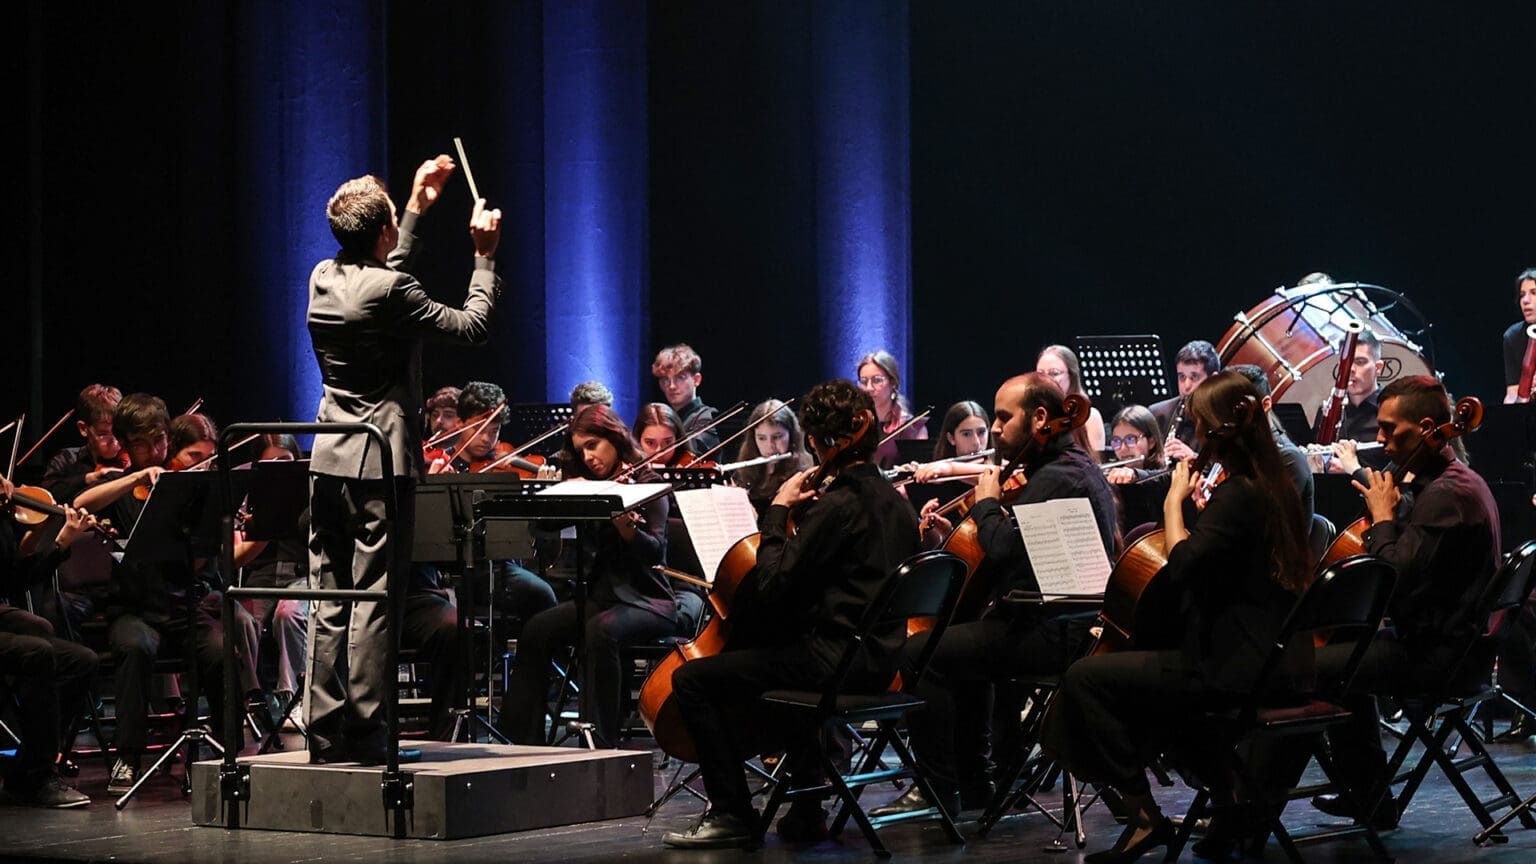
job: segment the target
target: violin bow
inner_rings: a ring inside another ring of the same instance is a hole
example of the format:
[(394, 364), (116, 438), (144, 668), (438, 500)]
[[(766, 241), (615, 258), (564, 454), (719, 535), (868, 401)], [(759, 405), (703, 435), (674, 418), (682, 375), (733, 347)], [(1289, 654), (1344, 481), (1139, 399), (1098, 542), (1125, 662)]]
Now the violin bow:
[(17, 457), (19, 449), (20, 439), (24, 425), (26, 414), (22, 413), (13, 424), (16, 428), (13, 438), (10, 457), (9, 465), (5, 474), (8, 477), (14, 475), (15, 467), (17, 463)]
[(454, 430), (441, 432), (433, 436), (422, 445), (424, 450), (436, 446), (443, 441), (461, 434), (472, 437), (487, 425), (506, 408), (507, 401), (503, 400), (493, 408), (481, 415), (477, 415), (464, 425)]
[(739, 438), (765, 421), (776, 416), (778, 412), (787, 408), (799, 398), (795, 397), (781, 403), (777, 409), (748, 424), (742, 429), (720, 442), (714, 447), (696, 457), (696, 461), (704, 461), (726, 446), (731, 442)]
[(679, 448), (719, 425), (747, 408), (747, 402), (739, 401), (732, 408), (718, 416), (714, 421), (646, 458), (627, 469), (617, 477), (613, 478), (616, 482), (622, 482), (642, 466), (664, 460)]
[(931, 405), (925, 408), (922, 412), (916, 415), (882, 438), (877, 444), (877, 448), (892, 440), (909, 428), (917, 423), (926, 419), (935, 408)]
[(70, 408), (52, 427), (31, 446), (28, 451), (17, 460), (16, 464), (25, 464), (30, 457), (36, 453), (43, 443), (74, 415), (76, 409)]

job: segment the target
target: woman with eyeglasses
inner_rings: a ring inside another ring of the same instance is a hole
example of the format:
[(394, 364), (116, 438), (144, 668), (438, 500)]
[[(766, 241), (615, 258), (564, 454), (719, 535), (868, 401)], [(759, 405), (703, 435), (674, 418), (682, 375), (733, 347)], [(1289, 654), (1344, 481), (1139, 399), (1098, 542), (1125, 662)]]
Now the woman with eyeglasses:
[(1111, 421), (1111, 437), (1107, 443), (1114, 452), (1116, 462), (1140, 457), (1141, 463), (1110, 468), (1105, 477), (1113, 484), (1130, 484), (1164, 467), (1163, 442), (1156, 419), (1149, 409), (1140, 405), (1127, 405), (1118, 412)]
[[(1035, 371), (1048, 377), (1067, 395), (1076, 394), (1088, 398), (1082, 386), (1081, 367), (1078, 358), (1070, 348), (1062, 345), (1049, 345), (1039, 352)], [(1079, 445), (1097, 459), (1105, 448), (1106, 441), (1105, 426), (1101, 413), (1095, 408), (1090, 411), (1089, 421), (1073, 434)]]
[[(900, 391), (900, 378), (896, 357), (884, 350), (877, 350), (862, 357), (857, 366), (857, 379), (860, 389), (869, 394), (875, 404), (880, 438), (890, 435), (912, 419), (910, 405)], [(927, 440), (928, 432), (925, 422), (916, 422), (877, 448), (873, 460), (881, 469), (888, 469), (896, 463), (898, 456), (897, 440)]]

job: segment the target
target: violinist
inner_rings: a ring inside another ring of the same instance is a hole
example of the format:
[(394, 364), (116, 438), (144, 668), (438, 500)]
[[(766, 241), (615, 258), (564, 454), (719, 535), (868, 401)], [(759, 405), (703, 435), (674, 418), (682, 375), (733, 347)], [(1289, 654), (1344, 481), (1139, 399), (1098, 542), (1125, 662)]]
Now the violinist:
[[(1399, 578), (1388, 607), (1395, 635), (1373, 639), (1343, 705), (1352, 711), (1351, 721), (1330, 731), (1329, 739), (1341, 780), (1363, 793), (1380, 780), (1386, 766), (1374, 695), (1423, 690), (1446, 678), (1457, 665), (1466, 638), (1486, 631), (1487, 622), (1472, 614), (1476, 599), (1501, 563), (1500, 522), (1491, 490), (1479, 475), (1457, 459), (1451, 445), (1435, 450), (1419, 445), (1426, 440), (1421, 424), (1442, 425), (1451, 420), (1451, 406), (1443, 385), (1432, 376), (1410, 376), (1390, 382), (1379, 395), (1377, 436), (1393, 466), (1408, 466), (1381, 471), (1363, 469), (1364, 481), (1356, 480), (1372, 524), (1364, 535), (1365, 551), (1383, 558), (1395, 567)], [(1466, 680), (1452, 682), (1453, 692), (1488, 680), (1491, 656), (1461, 665)], [(1319, 650), (1319, 669), (1338, 669), (1353, 646), (1347, 643)], [(1396, 825), (1397, 807), (1389, 794), (1371, 818), (1382, 827)], [(1351, 816), (1345, 800), (1328, 795), (1314, 800), (1314, 805), (1331, 814)]]
[(1208, 377), (1220, 370), (1220, 359), (1212, 343), (1202, 340), (1194, 340), (1181, 347), (1175, 357), (1177, 396), (1152, 404), (1149, 408), (1157, 418), (1164, 441), (1165, 456), (1169, 462), (1192, 459), (1196, 454), (1195, 423), (1187, 413), (1188, 398), (1195, 388)]
[[(702, 381), (702, 361), (697, 352), (684, 342), (661, 349), (652, 364), (651, 370), (670, 407), (675, 411), (686, 433), (692, 433), (710, 424), (716, 416), (716, 408), (705, 405), (696, 390)], [(717, 430), (709, 430), (693, 440), (701, 452), (707, 451), (720, 442)]]
[(74, 413), (77, 430), (86, 443), (82, 446), (63, 449), (51, 459), (46, 469), (42, 484), (59, 502), (72, 501), (84, 488), (127, 468), (127, 456), (112, 430), (113, 413), (122, 396), (118, 388), (100, 384), (91, 384), (81, 390), (77, 398)]
[[(624, 677), (621, 661), (621, 647), (680, 634), (678, 605), (671, 581), (651, 568), (666, 561), (668, 504), (665, 495), (637, 510), (625, 513), (583, 535), (583, 553), (591, 560), (586, 570), (585, 621), (578, 620), (576, 603), (569, 600), (531, 617), (523, 628), (517, 667), (508, 688), (500, 720), (501, 731), (516, 744), (542, 744), (551, 664), (558, 649), (573, 645), (583, 632), (585, 659), (579, 672), (581, 716), (595, 725), (596, 736), (604, 747), (618, 745)], [(644, 460), (627, 427), (610, 407), (593, 404), (577, 412), (567, 431), (563, 456), (567, 479), (607, 480), (615, 478)], [(630, 475), (636, 482), (656, 482), (655, 472), (642, 465)]]
[[(13, 800), (33, 806), (61, 809), (89, 805), (89, 797), (65, 784), (56, 771), (66, 717), (76, 716), (82, 707), (87, 687), (99, 664), (95, 652), (79, 643), (57, 637), (50, 622), (14, 605), (31, 586), (49, 577), (78, 537), (96, 523), (88, 512), (66, 505), (56, 531), (46, 544), (36, 543), (38, 527), (32, 530), (34, 544), (49, 547), (29, 552), (17, 537), (19, 526), (8, 514), (0, 513), (0, 673), (14, 681), (11, 691), (20, 723), (17, 750), (5, 771), (5, 791)], [(9, 502), (15, 489), (9, 480), (0, 476), (0, 507)]]
[[(800, 417), (813, 453), (825, 461), (832, 481), (819, 490), (805, 488), (810, 469), (792, 474), (781, 486), (760, 522), (761, 533), (754, 588), (736, 602), (752, 606), (741, 612), (772, 623), (772, 639), (738, 647), (733, 644), (723, 653), (690, 661), (676, 672), (673, 681), (683, 720), (696, 746), (710, 807), (694, 828), (665, 835), (666, 845), (684, 848), (752, 848), (762, 839), (740, 760), (768, 750), (789, 735), (815, 735), (817, 730), (775, 728), (761, 722), (760, 694), (776, 688), (813, 689), (823, 686), (848, 635), (856, 630), (866, 607), (900, 563), (917, 551), (915, 519), (910, 507), (870, 461), (877, 440), (874, 400), (849, 381), (832, 381), (815, 386), (800, 402)], [(882, 689), (889, 683), (901, 632), (880, 633), (855, 664), (850, 686)], [(799, 797), (780, 820), (776, 831), (789, 842), (811, 841), (826, 836), (825, 814), (816, 800)], [(807, 508), (792, 536), (789, 527), (791, 507)]]
[[(1172, 839), (1172, 827), (1158, 809), (1145, 774), (1146, 754), (1165, 746), (1191, 712), (1227, 704), (1250, 689), (1283, 622), (1310, 574), (1310, 559), (1299, 499), (1285, 474), (1253, 384), (1240, 374), (1223, 371), (1203, 381), (1190, 395), (1186, 410), (1197, 426), (1197, 440), (1226, 470), (1226, 479), (1215, 487), (1198, 521), (1186, 528), (1183, 503), (1194, 491), (1196, 478), (1189, 462), (1176, 462), (1163, 508), (1168, 558), (1160, 577), (1183, 596), (1182, 645), (1165, 650), (1130, 650), (1089, 656), (1074, 662), (1066, 671), (1056, 700), (1044, 721), (1041, 745), (1079, 780), (1114, 787), (1124, 798), (1129, 821), (1113, 848), (1086, 856), (1087, 862), (1129, 862)], [(1285, 685), (1300, 689), (1311, 685), (1311, 635), (1304, 634), (1290, 644), (1280, 673)], [(1223, 789), (1211, 833), (1218, 835), (1235, 823), (1233, 807), (1241, 790)], [(1219, 743), (1188, 747), (1190, 761), (1204, 765)], [(1207, 769), (1201, 774), (1215, 784), (1224, 779)]]
[(890, 440), (879, 446), (873, 458), (877, 467), (888, 468), (894, 465), (898, 458), (897, 440), (926, 440), (928, 436), (927, 425), (922, 422), (908, 424), (913, 418), (908, 400), (900, 391), (900, 377), (897, 359), (886, 350), (877, 350), (863, 356), (857, 365), (857, 380), (860, 387), (874, 401), (880, 439), (902, 430)]
[[(1036, 440), (1053, 417), (1062, 417), (1064, 394), (1054, 380), (1040, 373), (1028, 373), (1005, 381), (995, 395), (991, 435), (1000, 455), (1023, 458), (1024, 486), (1014, 498), (1004, 503), (996, 464), (979, 476), (969, 519), (975, 519), (982, 554), (971, 580), (994, 581), (987, 609), (978, 620), (951, 622), (915, 692), (925, 700), (925, 710), (912, 714), (908, 720), (914, 752), (927, 769), (941, 804), (951, 813), (985, 805), (992, 795), (988, 746), (995, 685), (1022, 673), (1055, 674), (1063, 670), (1085, 638), (1094, 613), (1058, 617), (1041, 612), (1038, 606), (995, 602), (1011, 590), (1039, 591), (1039, 586), (1010, 506), (1060, 499), (1086, 499), (1092, 508), (1106, 556), (1115, 552), (1116, 517), (1112, 493), (1097, 464), (1068, 432), (1039, 445)], [(871, 815), (885, 815), (925, 809), (931, 805), (915, 786), (907, 794)], [(901, 653), (904, 669), (910, 669), (926, 647), (927, 632), (909, 638)], [(940, 536), (954, 529), (943, 516), (929, 517)]]
[[(1076, 394), (1088, 398), (1082, 384), (1081, 365), (1074, 351), (1063, 345), (1050, 345), (1041, 350), (1037, 358), (1035, 371), (1049, 377), (1068, 395)], [(1105, 426), (1101, 412), (1091, 408), (1088, 422), (1075, 433), (1080, 446), (1096, 458), (1105, 448)]]
[(806, 450), (805, 437), (796, 415), (781, 400), (769, 399), (755, 406), (746, 425), (753, 430), (742, 443), (737, 455), (737, 462), (791, 453), (792, 458), (772, 463), (741, 468), (731, 474), (731, 484), (747, 489), (749, 498), (760, 517), (770, 506), (775, 493), (791, 475), (810, 467), (812, 458)]
[(1531, 375), (1525, 370), (1536, 367), (1536, 340), (1528, 335), (1529, 328), (1536, 324), (1536, 268), (1528, 268), (1517, 276), (1518, 303), (1521, 314), (1521, 320), (1507, 328), (1503, 335), (1504, 372), (1506, 384), (1504, 403), (1519, 403), (1532, 401), (1529, 395), (1521, 396), (1522, 386), (1529, 392)]
[(1112, 484), (1130, 484), (1164, 468), (1163, 439), (1156, 417), (1144, 406), (1134, 404), (1123, 407), (1111, 420), (1111, 436), (1108, 443), (1118, 461), (1140, 459), (1139, 463), (1118, 466), (1107, 470), (1106, 479)]
[[(147, 698), (153, 661), (167, 639), (175, 651), (192, 657), (214, 717), (223, 717), (223, 642), (226, 636), (216, 572), (196, 565), (190, 558), (181, 562), (118, 562), (113, 566), (111, 593), (107, 603), (108, 643), (116, 665), (114, 680), (117, 720), (115, 743), (118, 754), (109, 778), (108, 791), (125, 792), (136, 782), (146, 744)], [(75, 506), (105, 515), (115, 525), (134, 526), (146, 503), (131, 493), (140, 484), (153, 484), (167, 469), (170, 419), (163, 401), (148, 394), (137, 393), (124, 396), (115, 410), (113, 429), (131, 458), (128, 472), (85, 489), (75, 500)], [(237, 671), (249, 702), (264, 704), (254, 670), (257, 630), (254, 619), (239, 606), (231, 638), (236, 638)], [(222, 724), (216, 724), (215, 734), (223, 732)]]
[[(444, 455), (449, 457), (443, 465), (430, 465), (427, 473), (475, 473), (482, 467), (511, 451), (513, 446), (500, 440), (501, 432), (511, 413), (505, 406), (505, 394), (500, 386), (488, 382), (470, 381), (459, 391), (455, 411), (457, 417), (468, 419), (458, 425), (469, 429), (452, 439), (455, 448), (444, 448)], [(478, 431), (468, 432), (477, 427)]]
[(217, 428), (210, 417), (198, 413), (188, 413), (172, 418), (168, 427), (168, 451), (170, 455), (166, 463), (167, 470), (180, 471), (199, 465), (207, 466), (207, 462), (217, 451)]
[[(340, 247), (335, 257), (318, 262), (310, 277), (307, 324), (324, 387), (316, 416), (320, 422), (374, 422), (388, 438), (394, 464), (383, 465), (374, 441), (362, 434), (316, 435), (310, 462), (311, 505), (310, 574), (316, 588), (378, 590), (409, 572), (414, 521), (414, 484), (424, 471), (420, 433), (422, 396), (419, 375), (423, 339), (431, 338), (469, 344), (485, 341), (500, 287), (493, 258), (499, 244), (501, 212), (476, 199), (468, 227), (474, 252), (465, 300), (458, 308), (433, 301), (408, 270), (414, 260), (417, 222), (436, 201), (456, 166), (447, 155), (437, 155), (418, 166), (401, 219), (381, 179), (369, 175), (343, 182), (327, 202), (326, 219)], [(307, 702), (312, 762), (361, 761), (376, 764), (387, 759), (384, 699), (388, 639), (393, 637), (386, 603), (321, 600), (315, 605)], [(388, 499), (399, 502), (393, 521), (387, 521)], [(419, 758), (419, 751), (404, 751), (406, 758)]]
[[(426, 431), (427, 438), (434, 439), (457, 430), (463, 426), (463, 418), (457, 409), (461, 389), (453, 386), (444, 386), (435, 391), (425, 404), (427, 426)], [(458, 445), (455, 437), (440, 439), (437, 448), (451, 455)]]
[(632, 427), (632, 434), (642, 452), (648, 459), (671, 448), (663, 463), (651, 463), (660, 467), (674, 467), (691, 460), (692, 454), (691, 449), (693, 442), (678, 448), (672, 446), (686, 435), (679, 417), (667, 403), (649, 403), (642, 407)]

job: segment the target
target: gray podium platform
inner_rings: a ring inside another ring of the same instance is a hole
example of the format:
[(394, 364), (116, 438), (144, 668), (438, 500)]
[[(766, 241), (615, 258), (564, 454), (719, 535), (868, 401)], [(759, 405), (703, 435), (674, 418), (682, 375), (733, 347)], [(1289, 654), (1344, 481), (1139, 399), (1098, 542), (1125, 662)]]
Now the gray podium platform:
[[(648, 752), (429, 742), (411, 743), (424, 751), (422, 761), (402, 766), (413, 785), (414, 806), (406, 813), (405, 837), (448, 840), (633, 816), (644, 812), (654, 795), (651, 757)], [(390, 837), (394, 831), (380, 791), (381, 767), (351, 764), (309, 765), (304, 751), (239, 758), (250, 767), (250, 797), (241, 814), (241, 828)], [(209, 760), (192, 765), (192, 817), (195, 824), (222, 827), (227, 823), (219, 793), (219, 761)]]

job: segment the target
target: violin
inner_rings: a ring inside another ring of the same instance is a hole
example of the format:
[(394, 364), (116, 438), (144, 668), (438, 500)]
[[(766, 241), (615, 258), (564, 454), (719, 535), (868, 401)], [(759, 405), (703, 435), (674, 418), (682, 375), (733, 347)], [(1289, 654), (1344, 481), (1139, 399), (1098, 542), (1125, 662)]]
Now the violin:
[[(1449, 442), (1480, 427), (1485, 409), (1477, 397), (1462, 397), (1455, 405), (1450, 420), (1435, 427), (1427, 418), (1421, 424), (1424, 434), (1418, 445), (1393, 473), (1394, 483), (1417, 470), (1428, 453), (1437, 453)], [(1342, 529), (1323, 555), (1316, 569), (1320, 570), (1345, 558), (1365, 552), (1364, 534), (1372, 525), (1368, 512)]]
[[(681, 716), (681, 710), (674, 696), (673, 675), (687, 661), (722, 653), (732, 638), (734, 627), (741, 617), (735, 607), (738, 592), (752, 592), (761, 532), (744, 537), (732, 546), (721, 561), (707, 599), (712, 613), (704, 628), (694, 640), (677, 645), (654, 669), (641, 688), (638, 701), (639, 713), (662, 751), (683, 761), (698, 763), (697, 749)], [(821, 489), (845, 451), (866, 439), (876, 425), (872, 412), (864, 411), (857, 417), (855, 430), (823, 451), (821, 464), (801, 482), (804, 491)], [(793, 535), (795, 522), (793, 509), (788, 530)]]
[[(954, 620), (972, 620), (980, 615), (990, 600), (995, 586), (991, 578), (977, 578), (977, 573), (986, 555), (979, 541), (979, 526), (970, 516), (977, 499), (973, 488), (934, 511), (934, 515), (955, 514), (959, 519), (938, 548), (955, 553), (967, 563), (967, 575), (955, 608)], [(1000, 480), (1000, 503), (1006, 506), (1016, 499), (1027, 483), (1027, 477), (1020, 469), (1041, 452), (1054, 440), (1083, 426), (1091, 415), (1091, 405), (1086, 397), (1073, 393), (1064, 398), (1060, 415), (1047, 419), (1040, 429), (1036, 430), (1004, 468)], [(931, 628), (932, 621), (909, 621), (909, 635)]]
[[(31, 486), (18, 486), (3, 505), (10, 509), (16, 522), (30, 529), (44, 524), (52, 518), (66, 516), (65, 508), (57, 503), (49, 491), (41, 487)], [(118, 535), (106, 521), (91, 525), (91, 530), (106, 539), (115, 539)]]
[(520, 455), (517, 448), (505, 441), (498, 441), (486, 456), (478, 459), (468, 458), (462, 449), (460, 455), (450, 461), (450, 470), (460, 473), (470, 474), (493, 473), (513, 473), (525, 479), (533, 479), (539, 476), (546, 462), (545, 457), (537, 454)]

